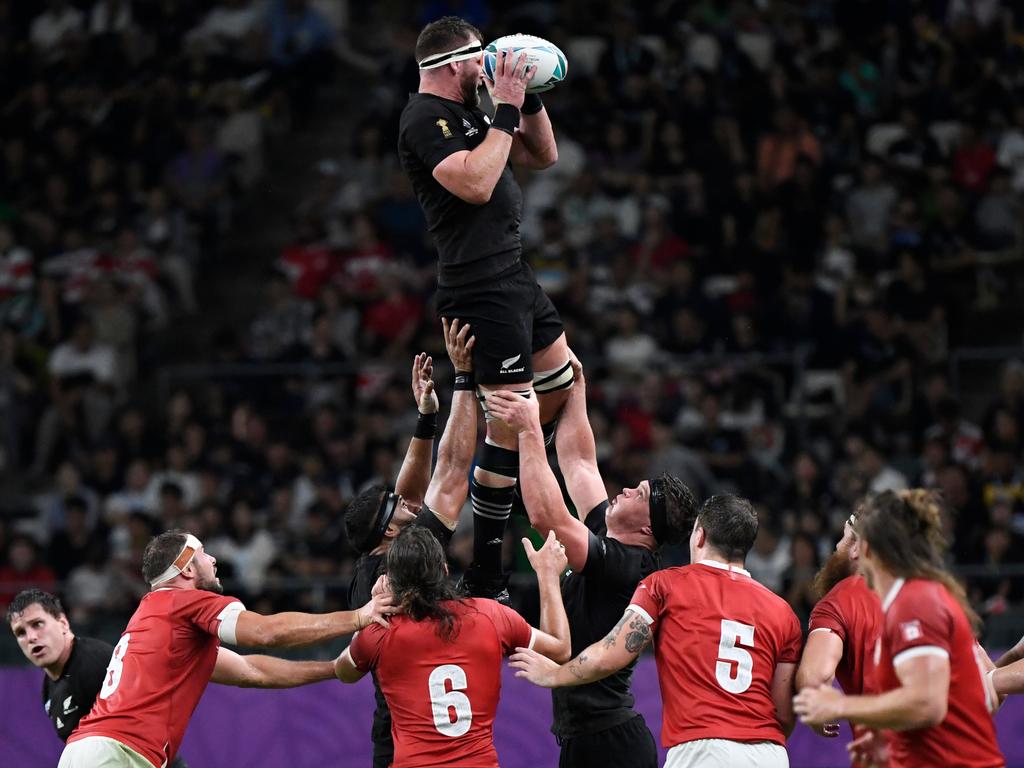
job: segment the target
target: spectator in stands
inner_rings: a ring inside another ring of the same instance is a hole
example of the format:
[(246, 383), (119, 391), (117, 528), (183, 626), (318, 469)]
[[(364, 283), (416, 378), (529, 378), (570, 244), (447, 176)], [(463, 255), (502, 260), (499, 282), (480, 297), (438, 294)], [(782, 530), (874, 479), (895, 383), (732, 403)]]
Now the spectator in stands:
[(38, 543), (27, 535), (14, 535), (9, 539), (6, 549), (6, 563), (0, 566), (0, 584), (4, 585), (0, 590), (0, 605), (5, 606), (12, 600), (17, 593), (24, 589), (35, 587), (52, 592), (56, 582), (56, 577), (50, 567), (41, 561)]

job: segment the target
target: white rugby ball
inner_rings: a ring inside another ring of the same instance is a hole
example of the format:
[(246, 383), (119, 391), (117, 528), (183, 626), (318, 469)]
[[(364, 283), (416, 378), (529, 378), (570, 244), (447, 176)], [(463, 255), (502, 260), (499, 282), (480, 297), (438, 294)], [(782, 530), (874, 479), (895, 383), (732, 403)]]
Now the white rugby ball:
[(537, 67), (526, 88), (526, 93), (539, 93), (549, 90), (565, 78), (568, 68), (567, 59), (561, 50), (554, 44), (542, 38), (524, 34), (514, 34), (498, 38), (485, 47), (483, 64), (485, 75), (493, 81), (497, 57), (502, 50), (511, 50), (513, 54), (513, 66), (521, 53), (526, 53), (529, 65)]

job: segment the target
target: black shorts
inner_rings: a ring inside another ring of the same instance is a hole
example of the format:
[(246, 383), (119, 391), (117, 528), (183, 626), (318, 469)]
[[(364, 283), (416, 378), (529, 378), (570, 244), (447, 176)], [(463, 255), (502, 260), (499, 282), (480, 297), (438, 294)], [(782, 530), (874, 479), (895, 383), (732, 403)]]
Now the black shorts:
[(522, 261), (504, 272), (486, 280), (454, 287), (438, 287), (436, 299), (438, 316), (469, 323), (476, 340), (473, 350), (475, 379), (478, 384), (527, 383), (533, 379), (532, 354), (549, 347), (564, 331), (561, 319), (552, 302), (538, 284), (530, 267)]
[(624, 723), (593, 733), (562, 739), (559, 768), (658, 768), (658, 756), (656, 743), (642, 716), (638, 715)]

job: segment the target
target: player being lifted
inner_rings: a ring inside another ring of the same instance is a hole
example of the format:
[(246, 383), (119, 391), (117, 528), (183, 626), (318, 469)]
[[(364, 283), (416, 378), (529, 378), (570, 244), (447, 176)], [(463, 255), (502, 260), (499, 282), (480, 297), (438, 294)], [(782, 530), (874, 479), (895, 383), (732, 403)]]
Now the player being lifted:
[[(852, 514), (844, 526), (844, 534), (835, 551), (816, 577), (815, 587), (821, 598), (812, 611), (809, 622), (809, 632), (796, 677), (797, 690), (831, 684), (834, 678), (838, 680), (844, 692), (855, 695), (875, 692), (867, 672), (883, 620), (879, 598), (856, 571), (859, 557), (859, 543), (855, 528), (857, 514)], [(830, 723), (818, 728), (820, 734), (829, 737), (839, 736), (838, 723)], [(853, 725), (855, 737), (863, 736), (863, 728)]]
[(540, 654), (564, 661), (570, 654), (569, 629), (559, 590), (559, 577), (566, 565), (564, 549), (552, 532), (539, 552), (523, 538), (530, 563), (537, 575), (541, 609), (541, 629), (535, 630), (513, 610), (491, 599), (460, 597), (449, 581), (444, 553), (436, 538), (421, 526), (408, 526), (395, 538), (387, 552), (386, 580), (399, 612), (388, 629), (370, 627), (358, 633), (336, 662), (336, 674), (343, 682), (353, 683), (374, 670), (391, 712), (395, 745), (394, 768), (437, 766), (447, 768), (498, 768), (492, 735), (501, 682), (501, 660), (519, 646), (534, 648)]
[[(384, 571), (386, 554), (398, 533), (408, 525), (419, 525), (433, 534), (445, 550), (448, 546), (467, 496), (468, 480), (477, 434), (477, 403), (473, 389), (471, 351), (474, 344), (469, 325), (461, 325), (456, 318), (452, 323), (442, 320), (447, 351), (455, 370), (455, 384), (450, 415), (439, 446), (436, 466), (431, 473), (431, 458), (438, 402), (431, 377), (431, 360), (420, 354), (413, 362), (412, 388), (420, 413), (419, 421), (392, 493), (380, 485), (360, 493), (350, 504), (344, 520), (348, 537), (360, 553), (349, 593), (349, 605), (361, 605), (371, 600), (373, 587)], [(373, 764), (376, 768), (391, 766), (394, 754), (390, 712), (374, 674), (376, 704), (371, 733), (374, 751)]]
[(689, 541), (691, 565), (659, 571), (643, 579), (618, 623), (604, 639), (588, 647), (567, 664), (559, 666), (526, 648), (517, 649), (510, 662), (519, 676), (547, 688), (582, 685), (599, 680), (630, 664), (653, 638), (663, 705), (662, 745), (668, 748), (666, 768), (781, 768), (789, 765), (785, 742), (793, 726), (792, 697), (793, 678), (801, 644), (801, 627), (788, 603), (752, 579), (742, 565), (757, 533), (757, 517), (749, 501), (728, 494), (711, 497), (700, 508)]
[[(598, 466), (594, 436), (587, 416), (585, 381), (581, 365), (573, 358), (575, 382), (564, 408), (556, 436), (557, 459), (571, 500), (581, 518), (570, 515), (548, 463), (536, 400), (505, 392), (494, 392), (489, 399), (490, 412), (518, 432), (523, 500), (532, 526), (544, 536), (553, 531), (564, 544), (571, 572), (562, 580), (562, 595), (569, 621), (574, 656), (606, 635), (623, 613), (641, 580), (660, 567), (656, 553), (661, 544), (681, 542), (692, 528), (697, 509), (693, 495), (681, 481), (668, 475), (643, 481), (636, 487), (626, 489), (610, 503)], [(582, 686), (555, 689), (552, 694), (554, 714), (553, 730), (561, 747), (560, 768), (645, 768), (657, 766), (657, 746), (642, 716), (635, 710), (630, 685), (634, 662), (606, 677)]]
[[(944, 550), (940, 504), (934, 493), (919, 489), (907, 491), (887, 491), (864, 500), (857, 513), (856, 530), (859, 541), (858, 570), (880, 598), (883, 616), (880, 636), (876, 644), (878, 662), (874, 682), (881, 693), (874, 695), (845, 695), (827, 685), (802, 690), (793, 701), (800, 720), (814, 727), (843, 718), (871, 729), (887, 729), (888, 764), (908, 768), (955, 766), (963, 768), (1000, 768), (1006, 764), (998, 747), (991, 712), (996, 706), (996, 694), (987, 683), (988, 658), (975, 640), (972, 624), (979, 620), (968, 606), (963, 588), (942, 565)], [(854, 742), (855, 757), (865, 763), (877, 762), (878, 737), (872, 731)]]
[(380, 621), (392, 605), (388, 595), (377, 596), (360, 609), (319, 615), (289, 612), (265, 616), (245, 609), (237, 598), (224, 596), (216, 571), (216, 560), (194, 535), (172, 530), (151, 539), (143, 554), (142, 573), (153, 590), (144, 596), (113, 651), (95, 705), (71, 735), (61, 757), (58, 768), (163, 768), (174, 759), (191, 716), (212, 675), (221, 681), (244, 686), (285, 687), (323, 679), (324, 667), (320, 663), (303, 667), (268, 657), (244, 657), (219, 647), (221, 642), (250, 647), (293, 647), (331, 640)]
[[(486, 82), (497, 109), (491, 118), (479, 108), (479, 88), (483, 81), (481, 32), (466, 21), (446, 16), (427, 25), (419, 35), (414, 51), (420, 72), (419, 92), (411, 95), (400, 119), (398, 154), (424, 212), (439, 255), (437, 314), (470, 323), (478, 342), (474, 351), (475, 377), (481, 396), (495, 388), (537, 393), (541, 400), (541, 418), (549, 438), (573, 377), (561, 319), (523, 259), (519, 228), (523, 195), (513, 175), (512, 165), (540, 170), (556, 162), (557, 150), (551, 123), (539, 96), (524, 94), (531, 73), (522, 54), (516, 60), (505, 50), (497, 58), (493, 82)], [(488, 420), (486, 443), (477, 456), (470, 493), (474, 512), (473, 562), (464, 579), (470, 593), (501, 596), (506, 588), (501, 566), (503, 535), (512, 505), (518, 466), (516, 435), (498, 422)]]

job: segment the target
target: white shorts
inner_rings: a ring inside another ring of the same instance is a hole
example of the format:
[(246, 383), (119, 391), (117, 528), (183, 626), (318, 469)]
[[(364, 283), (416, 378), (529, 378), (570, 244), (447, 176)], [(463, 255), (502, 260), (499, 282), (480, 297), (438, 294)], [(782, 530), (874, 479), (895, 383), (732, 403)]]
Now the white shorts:
[(58, 768), (154, 768), (151, 762), (127, 746), (111, 738), (98, 736), (88, 736), (67, 745), (62, 752)]
[(668, 750), (664, 768), (789, 768), (788, 754), (785, 748), (773, 742), (746, 743), (720, 739), (701, 739), (677, 745)]

